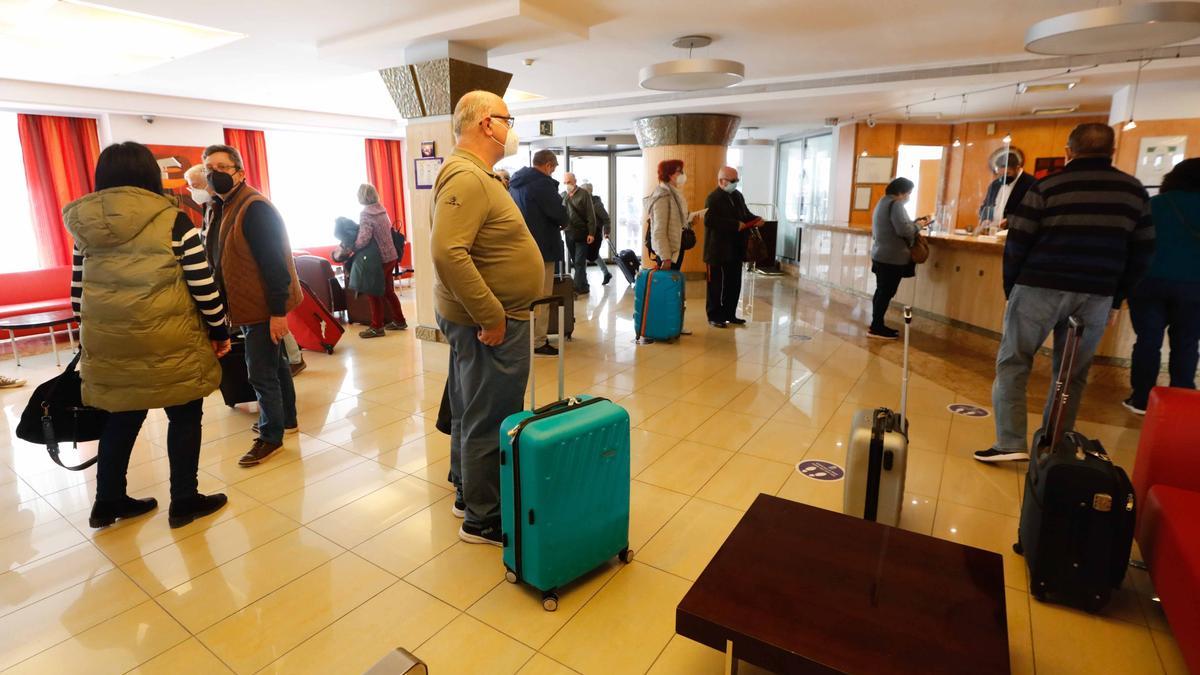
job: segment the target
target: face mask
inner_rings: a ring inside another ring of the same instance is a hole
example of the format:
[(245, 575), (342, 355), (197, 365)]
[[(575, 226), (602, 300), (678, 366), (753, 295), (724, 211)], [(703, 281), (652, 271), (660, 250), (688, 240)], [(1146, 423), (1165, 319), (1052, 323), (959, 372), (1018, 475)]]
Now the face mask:
[(211, 200), (212, 196), (207, 190), (198, 189), (190, 187), (188, 187), (192, 200), (199, 205), (203, 205), (207, 203)]
[(738, 185), (738, 181), (729, 181), (723, 186), (721, 186), (721, 189), (728, 193), (731, 193), (737, 189)]
[[(513, 129), (509, 128), (505, 143), (502, 144), (504, 149), (504, 157), (509, 157), (515, 155), (519, 148), (519, 138), (517, 132)], [(500, 144), (500, 142), (496, 140), (495, 136), (490, 137), (494, 143)]]
[(677, 176), (675, 185), (678, 187), (681, 187), (685, 185), (687, 181), (687, 175), (682, 173)]
[(215, 171), (210, 171), (206, 173), (206, 179), (213, 190), (218, 194), (226, 194), (234, 188), (234, 180), (232, 176), (223, 172)]

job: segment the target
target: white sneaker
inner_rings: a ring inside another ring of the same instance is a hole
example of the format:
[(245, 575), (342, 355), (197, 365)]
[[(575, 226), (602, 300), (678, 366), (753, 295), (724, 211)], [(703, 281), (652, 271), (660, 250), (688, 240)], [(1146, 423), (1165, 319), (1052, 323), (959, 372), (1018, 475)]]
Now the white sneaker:
[(11, 378), (6, 376), (0, 375), (0, 389), (11, 388), (18, 388), (23, 386), (27, 383), (25, 379)]

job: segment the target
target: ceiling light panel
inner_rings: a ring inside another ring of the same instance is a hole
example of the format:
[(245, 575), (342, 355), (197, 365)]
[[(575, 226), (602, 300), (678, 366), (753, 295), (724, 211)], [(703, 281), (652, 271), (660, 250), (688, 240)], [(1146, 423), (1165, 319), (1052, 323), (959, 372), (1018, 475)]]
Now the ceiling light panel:
[(115, 74), (134, 72), (215, 48), (245, 38), (245, 34), (105, 6), (79, 0), (14, 0), (0, 4), (0, 74), (35, 76), (51, 76), (58, 72), (88, 72)]

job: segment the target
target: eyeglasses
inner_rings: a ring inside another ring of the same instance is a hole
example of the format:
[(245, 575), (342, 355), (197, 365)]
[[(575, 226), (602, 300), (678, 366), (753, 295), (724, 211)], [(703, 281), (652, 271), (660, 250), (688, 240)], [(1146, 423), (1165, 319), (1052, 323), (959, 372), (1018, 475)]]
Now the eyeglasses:
[(213, 165), (207, 165), (205, 168), (210, 171), (216, 171), (224, 173), (239, 170), (236, 165), (228, 164), (215, 164)]
[(488, 117), (495, 119), (500, 119), (504, 121), (509, 128), (513, 128), (515, 124), (515, 117), (511, 116), (499, 115), (491, 115)]

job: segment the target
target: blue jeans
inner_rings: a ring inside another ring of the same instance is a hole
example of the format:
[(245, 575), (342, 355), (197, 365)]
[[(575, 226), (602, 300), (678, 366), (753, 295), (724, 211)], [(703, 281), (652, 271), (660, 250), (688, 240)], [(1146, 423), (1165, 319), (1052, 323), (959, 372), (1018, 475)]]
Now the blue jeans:
[(483, 528), (500, 525), (499, 452), (499, 429), (504, 418), (523, 409), (523, 399), (530, 369), (529, 322), (507, 319), (504, 342), (495, 347), (485, 345), (477, 339), (478, 327), (451, 322), (438, 315), (437, 322), (451, 347), (447, 383), (451, 413), (451, 463), (448, 480), (455, 485), (466, 506), (465, 524)]
[(283, 342), (275, 343), (271, 340), (269, 323), (260, 323), (241, 327), (245, 338), (248, 381), (256, 393), (260, 409), (259, 428), (259, 438), (264, 441), (277, 444), (282, 442), (285, 428), (297, 427), (296, 397), (290, 366)]
[(1083, 332), (1071, 379), (1063, 429), (1073, 429), (1093, 356), (1106, 328), (1108, 314), (1112, 304), (1112, 297), (1016, 285), (1010, 295), (1003, 320), (1003, 332), (996, 362), (996, 376), (992, 393), (997, 439), (994, 448), (1002, 450), (1025, 451), (1028, 447), (1026, 392), (1035, 354), (1053, 331), (1053, 375), (1043, 411), (1043, 428), (1046, 424), (1067, 335), (1067, 318), (1074, 315), (1082, 322)]
[(1169, 337), (1170, 351), (1168, 367), (1171, 387), (1195, 389), (1200, 341), (1200, 284), (1173, 281), (1147, 277), (1134, 290), (1128, 299), (1131, 321), (1137, 337), (1133, 348), (1131, 370), (1132, 402), (1137, 408), (1145, 409), (1150, 391), (1155, 386), (1161, 367), (1161, 349), (1165, 330)]

